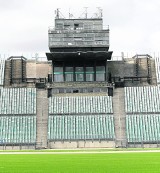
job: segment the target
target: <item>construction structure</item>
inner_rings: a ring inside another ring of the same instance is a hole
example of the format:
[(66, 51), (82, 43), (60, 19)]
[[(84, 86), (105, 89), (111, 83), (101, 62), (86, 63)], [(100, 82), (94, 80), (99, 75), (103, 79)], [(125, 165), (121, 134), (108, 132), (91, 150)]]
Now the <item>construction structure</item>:
[(49, 27), (48, 34), (50, 52), (46, 53), (47, 61), (30, 60), (22, 56), (18, 57), (11, 56), (6, 60), (1, 59), (0, 74), (0, 147), (7, 149), (27, 148), (77, 148), (100, 147), (158, 147), (160, 142), (160, 130), (159, 126), (160, 118), (159, 95), (160, 89), (157, 83), (155, 61), (149, 54), (141, 55), (137, 55), (126, 59), (123, 55), (121, 61), (112, 60), (112, 51), (109, 51), (109, 27), (103, 27), (103, 21), (101, 13), (94, 18), (87, 18), (87, 13), (84, 18), (72, 18), (66, 19), (61, 17), (57, 9), (54, 27)]

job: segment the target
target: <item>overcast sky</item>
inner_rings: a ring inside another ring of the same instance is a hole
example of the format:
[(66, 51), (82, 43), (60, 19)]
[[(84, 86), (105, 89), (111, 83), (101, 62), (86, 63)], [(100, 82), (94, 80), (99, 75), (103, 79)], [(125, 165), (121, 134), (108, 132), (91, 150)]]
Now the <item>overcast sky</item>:
[(160, 52), (160, 0), (0, 0), (0, 53), (19, 54), (26, 53), (30, 54), (36, 52), (41, 54), (49, 51), (48, 46), (48, 26), (54, 26), (55, 10), (56, 8), (60, 8), (60, 10), (66, 18), (68, 16), (69, 8), (75, 17), (79, 17), (84, 11), (84, 7), (88, 7), (88, 16), (92, 17), (95, 12), (97, 11), (96, 7), (101, 7), (103, 10), (103, 25), (109, 25), (110, 29), (110, 50), (114, 52), (114, 56), (120, 54), (120, 52), (131, 53), (143, 53)]

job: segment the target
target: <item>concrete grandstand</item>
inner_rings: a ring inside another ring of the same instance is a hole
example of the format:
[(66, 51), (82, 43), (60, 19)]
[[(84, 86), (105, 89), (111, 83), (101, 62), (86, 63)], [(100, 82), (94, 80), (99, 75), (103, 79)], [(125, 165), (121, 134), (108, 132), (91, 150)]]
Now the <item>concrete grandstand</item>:
[(118, 147), (159, 147), (160, 143), (160, 97), (159, 99), (160, 88), (158, 85), (159, 79), (159, 75), (158, 59), (153, 58), (147, 54), (136, 55), (132, 57), (127, 57), (122, 56), (121, 60), (112, 60), (112, 51), (109, 51), (109, 27), (103, 29), (103, 21), (101, 17), (80, 19), (64, 19), (59, 16), (59, 11), (57, 11), (54, 28), (49, 28), (48, 34), (49, 40), (49, 48), (50, 52), (46, 54), (46, 61), (40, 61), (37, 59), (27, 59), (22, 56), (11, 56), (6, 59), (0, 58), (0, 149), (11, 149), (54, 148), (94, 148), (107, 147), (111, 148)]

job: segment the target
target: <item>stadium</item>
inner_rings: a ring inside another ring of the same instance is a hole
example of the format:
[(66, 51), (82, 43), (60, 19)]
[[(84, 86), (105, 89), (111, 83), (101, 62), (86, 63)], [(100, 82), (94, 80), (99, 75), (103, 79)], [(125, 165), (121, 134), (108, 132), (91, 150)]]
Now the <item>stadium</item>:
[(61, 17), (59, 9), (57, 9), (54, 27), (49, 27), (48, 36), (49, 52), (46, 53), (46, 58), (41, 59), (37, 57), (29, 59), (23, 56), (19, 56), (1, 57), (0, 62), (0, 150), (46, 149), (66, 149), (89, 148), (158, 148), (160, 145), (160, 97), (159, 99), (160, 88), (158, 84), (159, 80), (159, 59), (148, 54), (137, 54), (131, 57), (127, 57), (122, 53), (120, 59), (115, 59), (111, 56), (113, 52), (109, 50), (109, 26), (103, 26), (103, 21), (101, 12), (94, 18), (73, 19), (72, 17), (66, 19)]

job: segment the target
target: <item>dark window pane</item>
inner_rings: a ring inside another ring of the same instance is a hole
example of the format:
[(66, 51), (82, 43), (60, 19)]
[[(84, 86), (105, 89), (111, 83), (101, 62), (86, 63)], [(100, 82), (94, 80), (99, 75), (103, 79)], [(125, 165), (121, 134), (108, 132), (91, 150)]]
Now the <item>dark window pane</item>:
[(96, 73), (105, 73), (105, 66), (96, 66)]
[(76, 73), (83, 73), (84, 72), (84, 68), (82, 67), (76, 67), (75, 70)]
[(94, 74), (94, 68), (92, 67), (86, 67), (86, 73), (89, 72), (93, 72)]
[(65, 67), (65, 72), (73, 72), (73, 67)]
[(63, 67), (54, 67), (54, 73), (59, 72), (63, 73)]

